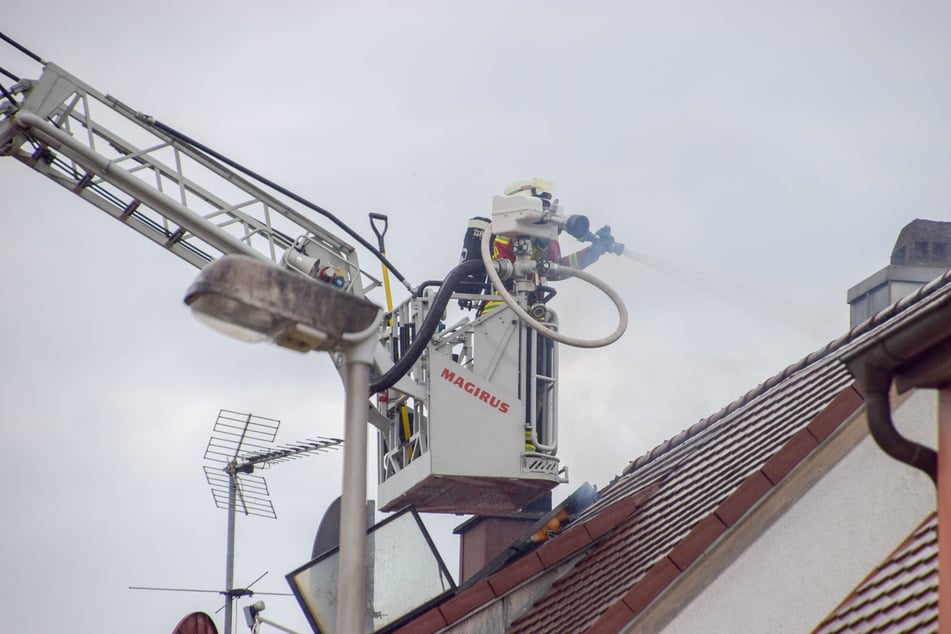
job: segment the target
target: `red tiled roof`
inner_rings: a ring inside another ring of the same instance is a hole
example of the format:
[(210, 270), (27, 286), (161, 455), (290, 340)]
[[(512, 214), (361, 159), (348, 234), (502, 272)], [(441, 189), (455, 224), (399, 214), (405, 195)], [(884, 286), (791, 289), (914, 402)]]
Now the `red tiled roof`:
[(857, 587), (855, 591), (820, 624), (813, 634), (900, 632), (930, 633), (938, 631), (938, 572), (937, 512), (925, 520), (908, 539)]
[[(594, 626), (594, 631), (613, 632), (640, 612), (731, 525), (776, 484), (825, 436), (809, 431), (810, 423), (826, 409), (839, 423), (861, 405), (861, 395), (850, 386), (851, 377), (839, 363), (829, 359), (798, 373), (765, 395), (740, 407), (621, 478), (603, 490), (599, 501), (583, 515), (597, 515), (604, 506), (631, 495), (663, 477), (663, 485), (639, 510), (578, 563), (572, 573), (561, 578), (528, 614), (514, 623), (511, 632), (583, 632)], [(557, 538), (567, 538), (572, 529)]]
[[(645, 608), (725, 532), (861, 406), (864, 398), (839, 358), (850, 349), (938, 303), (951, 300), (951, 271), (880, 313), (842, 337), (771, 378), (740, 399), (632, 462), (624, 472), (600, 492), (599, 500), (541, 548), (508, 565), (484, 582), (468, 588), (403, 628), (403, 632), (430, 632), (452, 623), (501, 596), (506, 591), (554, 566), (574, 563), (528, 611), (511, 624), (510, 633), (617, 632)], [(596, 532), (589, 528), (606, 516), (612, 517)], [(628, 501), (623, 514), (617, 511), (624, 501)]]

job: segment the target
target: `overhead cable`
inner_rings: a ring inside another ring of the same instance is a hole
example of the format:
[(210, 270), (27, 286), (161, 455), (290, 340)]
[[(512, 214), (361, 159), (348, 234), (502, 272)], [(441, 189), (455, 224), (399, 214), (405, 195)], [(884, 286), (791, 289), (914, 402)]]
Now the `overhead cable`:
[(226, 164), (320, 214), (335, 224), (379, 259), (408, 290), (413, 290), (405, 278), (380, 251), (333, 214), (327, 210), (292, 192), (261, 175), (247, 168), (223, 155), (204, 144), (155, 119), (148, 120), (156, 128)]
[(37, 55), (25, 47), (3, 33), (0, 31), (0, 39), (15, 47), (20, 51), (28, 56), (35, 61), (41, 64), (45, 64), (45, 61)]

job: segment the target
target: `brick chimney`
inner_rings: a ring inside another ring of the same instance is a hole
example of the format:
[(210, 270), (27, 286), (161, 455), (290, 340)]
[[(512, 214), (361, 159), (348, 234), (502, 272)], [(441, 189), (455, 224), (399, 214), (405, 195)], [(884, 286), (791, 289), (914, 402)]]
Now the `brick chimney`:
[(488, 516), (475, 516), (456, 527), (452, 533), (460, 536), (459, 561), (459, 583), (461, 584), (481, 570), (504, 550), (531, 529), (534, 524), (552, 509), (552, 494), (548, 492), (516, 515), (500, 517)]

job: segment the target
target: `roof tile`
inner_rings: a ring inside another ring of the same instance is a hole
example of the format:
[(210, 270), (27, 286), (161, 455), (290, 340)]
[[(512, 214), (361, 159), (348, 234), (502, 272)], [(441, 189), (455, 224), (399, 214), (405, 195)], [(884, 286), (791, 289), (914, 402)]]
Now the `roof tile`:
[(807, 427), (811, 434), (820, 442), (824, 440), (835, 431), (844, 420), (863, 404), (864, 398), (858, 389), (858, 383), (854, 382), (849, 389), (844, 390), (821, 412), (817, 415)]
[(716, 515), (712, 514), (699, 522), (683, 541), (679, 543), (670, 553), (669, 558), (680, 570), (684, 570), (698, 558), (718, 537), (724, 533), (727, 527)]
[(607, 609), (605, 613), (590, 627), (585, 632), (585, 634), (615, 634), (621, 630), (635, 615), (624, 602), (619, 601)]
[(544, 566), (536, 553), (531, 552), (497, 572), (488, 578), (488, 583), (496, 595), (500, 596), (543, 570)]
[(395, 631), (399, 634), (431, 634), (446, 625), (445, 620), (437, 607), (434, 607), (404, 626)]
[(637, 510), (649, 496), (655, 493), (658, 489), (657, 485), (653, 485), (641, 494), (623, 498), (619, 500), (596, 515), (581, 524), (589, 535), (592, 541), (596, 540), (615, 528)]
[(545, 568), (553, 566), (581, 549), (592, 542), (590, 535), (584, 530), (564, 531), (557, 539), (552, 539), (545, 543), (537, 552), (538, 557)]
[(681, 572), (675, 563), (665, 556), (650, 569), (637, 585), (624, 596), (622, 600), (631, 610), (635, 614), (639, 613)]
[(447, 624), (455, 621), (466, 614), (488, 602), (496, 596), (487, 581), (482, 581), (464, 590), (459, 594), (450, 598), (438, 607)]
[(819, 444), (815, 437), (807, 429), (803, 429), (798, 432), (784, 445), (780, 451), (769, 460), (762, 468), (763, 473), (773, 484), (777, 484), (797, 466), (801, 460), (813, 450)]
[(759, 469), (751, 475), (731, 494), (717, 507), (716, 514), (727, 527), (731, 526), (759, 501), (762, 497), (773, 485)]

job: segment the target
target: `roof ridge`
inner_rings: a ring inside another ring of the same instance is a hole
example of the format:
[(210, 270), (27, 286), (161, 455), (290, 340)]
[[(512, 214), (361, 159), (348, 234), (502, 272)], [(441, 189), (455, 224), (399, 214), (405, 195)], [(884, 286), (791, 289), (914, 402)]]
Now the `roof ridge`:
[(742, 407), (806, 367), (822, 360), (873, 329), (890, 320), (951, 282), (951, 269), (947, 269), (942, 275), (908, 295), (871, 316), (865, 321), (854, 327), (845, 334), (799, 360), (757, 386), (717, 412), (702, 419), (697, 423), (657, 446), (628, 464), (620, 475), (626, 476), (708, 428), (714, 423)]

